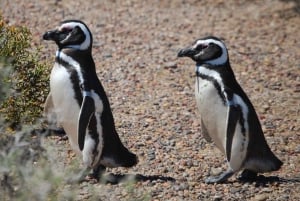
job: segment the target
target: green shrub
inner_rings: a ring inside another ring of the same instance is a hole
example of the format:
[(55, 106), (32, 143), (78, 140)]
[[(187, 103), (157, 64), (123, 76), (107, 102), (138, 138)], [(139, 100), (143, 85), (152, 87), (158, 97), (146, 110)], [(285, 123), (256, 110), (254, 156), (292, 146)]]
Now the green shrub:
[(23, 123), (30, 124), (36, 121), (41, 115), (43, 104), (49, 90), (48, 82), (49, 74), (49, 69), (46, 64), (38, 60), (40, 49), (31, 47), (31, 35), (28, 29), (24, 27), (10, 26), (6, 24), (0, 14), (0, 58), (4, 64), (3, 66), (8, 66), (9, 70), (5, 67), (0, 67), (1, 70), (6, 69), (9, 73), (8, 78), (0, 77), (1, 80), (10, 85), (9, 95), (4, 99), (0, 106), (0, 112), (7, 123), (8, 121), (13, 128)]

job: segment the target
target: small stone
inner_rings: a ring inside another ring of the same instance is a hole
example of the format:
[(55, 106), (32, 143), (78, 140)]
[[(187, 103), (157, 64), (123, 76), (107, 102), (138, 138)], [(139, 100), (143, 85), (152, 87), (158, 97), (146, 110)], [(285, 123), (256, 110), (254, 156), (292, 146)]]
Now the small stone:
[(252, 201), (264, 201), (268, 199), (269, 197), (269, 195), (267, 194), (257, 194), (259, 195), (255, 195), (253, 199), (250, 200)]
[(240, 191), (241, 188), (239, 187), (232, 187), (231, 189), (230, 187), (230, 191), (233, 195), (234, 194)]
[(177, 63), (173, 62), (167, 62), (167, 64), (166, 62), (164, 66), (166, 69), (170, 68), (174, 69), (177, 68)]
[(212, 175), (217, 175), (221, 173), (223, 171), (222, 168), (211, 168), (210, 173)]

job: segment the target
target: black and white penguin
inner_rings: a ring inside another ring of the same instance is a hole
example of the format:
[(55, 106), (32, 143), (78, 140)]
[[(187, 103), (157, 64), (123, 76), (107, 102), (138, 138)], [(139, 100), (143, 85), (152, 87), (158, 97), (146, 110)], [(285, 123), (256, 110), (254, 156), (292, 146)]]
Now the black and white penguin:
[(281, 167), (282, 163), (271, 151), (265, 139), (258, 117), (252, 104), (240, 85), (239, 85), (231, 68), (227, 49), (224, 43), (216, 37), (210, 36), (195, 41), (192, 46), (180, 50), (177, 57), (189, 57), (196, 62), (196, 76), (195, 93), (197, 105), (201, 116), (201, 125), (204, 138), (209, 142), (213, 141), (217, 147), (225, 154), (228, 162), (228, 170), (217, 176), (211, 176), (206, 179), (206, 183), (215, 183), (224, 182), (235, 173), (242, 170), (241, 179), (252, 179), (256, 177), (257, 173), (276, 171)]
[(47, 99), (46, 106), (51, 108), (56, 114), (57, 121), (63, 128), (68, 136), (72, 149), (82, 157), (85, 166), (93, 169), (93, 174), (95, 177), (107, 167), (131, 167), (137, 164), (138, 160), (136, 155), (130, 152), (122, 143), (115, 128), (113, 116), (108, 99), (102, 85), (97, 76), (94, 61), (92, 57), (92, 35), (86, 24), (78, 20), (68, 20), (62, 22), (58, 28), (54, 30), (48, 31), (43, 35), (43, 40), (52, 40), (57, 44), (58, 48), (55, 59), (55, 63), (50, 76), (50, 93)]

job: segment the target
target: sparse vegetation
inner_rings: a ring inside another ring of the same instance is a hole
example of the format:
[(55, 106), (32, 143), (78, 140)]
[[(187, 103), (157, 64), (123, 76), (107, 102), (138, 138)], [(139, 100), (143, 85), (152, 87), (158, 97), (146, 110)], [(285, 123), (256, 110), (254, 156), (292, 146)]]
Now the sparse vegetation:
[[(40, 117), (42, 109), (42, 105), (48, 93), (48, 81), (49, 71), (45, 63), (43, 63), (38, 60), (39, 56), (39, 49), (32, 48), (30, 43), (31, 35), (28, 29), (24, 27), (10, 26), (4, 22), (0, 14), (0, 58), (3, 64), (0, 68), (1, 70), (1, 78), (2, 86), (10, 86), (9, 92), (6, 97), (1, 95), (0, 113), (3, 115), (4, 120), (9, 123), (11, 127), (15, 128), (22, 123), (31, 124), (36, 121), (38, 117)], [(3, 94), (4, 87), (1, 87), (1, 94)], [(4, 76), (3, 72), (9, 76)]]
[[(0, 139), (0, 188), (1, 200), (8, 201), (12, 200), (23, 201), (31, 200), (35, 201), (50, 200), (56, 201), (57, 200), (75, 200), (75, 191), (78, 186), (76, 183), (67, 183), (66, 181), (73, 177), (78, 171), (75, 170), (66, 172), (60, 171), (53, 167), (49, 157), (49, 150), (46, 150), (41, 144), (42, 135), (38, 135), (29, 131), (30, 130), (23, 127), (21, 131), (16, 132), (15, 135), (5, 135), (1, 132)], [(71, 168), (74, 166), (70, 166), (67, 168)]]

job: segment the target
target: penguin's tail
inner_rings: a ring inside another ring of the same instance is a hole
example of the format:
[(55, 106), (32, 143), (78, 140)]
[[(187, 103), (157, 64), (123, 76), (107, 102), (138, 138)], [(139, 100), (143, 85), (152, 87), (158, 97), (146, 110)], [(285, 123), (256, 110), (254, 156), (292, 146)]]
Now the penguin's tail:
[(276, 171), (280, 169), (283, 164), (283, 162), (279, 159), (272, 153), (273, 157), (272, 155), (271, 159), (267, 160), (269, 159), (266, 159), (267, 164), (269, 164), (269, 168), (266, 169), (265, 172)]
[(107, 167), (126, 167), (128, 168), (133, 166), (137, 164), (138, 162), (138, 158), (134, 153), (130, 152), (127, 148), (122, 145), (119, 148), (119, 149), (106, 150), (105, 149), (101, 160), (101, 164)]
[(275, 158), (273, 159), (274, 161), (274, 167), (276, 167), (272, 170), (270, 171), (275, 171), (280, 169), (283, 164), (283, 162), (274, 155)]
[(128, 150), (126, 150), (126, 154), (125, 152), (122, 157), (119, 158), (121, 167), (131, 167), (137, 164), (138, 162), (138, 157), (133, 153)]
[(283, 162), (279, 159), (270, 151), (267, 155), (263, 154), (259, 156), (252, 157), (247, 160), (245, 164), (245, 168), (257, 172), (262, 172), (260, 173), (267, 172), (276, 171), (280, 169), (283, 164)]

